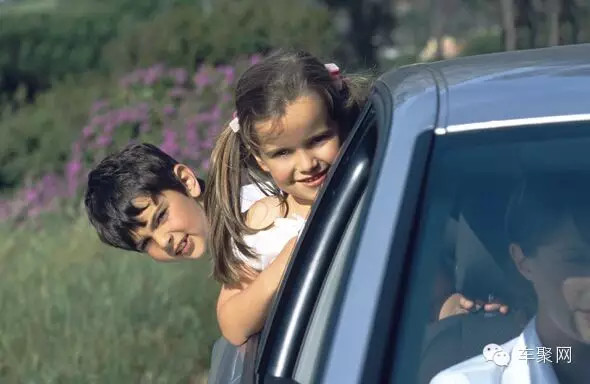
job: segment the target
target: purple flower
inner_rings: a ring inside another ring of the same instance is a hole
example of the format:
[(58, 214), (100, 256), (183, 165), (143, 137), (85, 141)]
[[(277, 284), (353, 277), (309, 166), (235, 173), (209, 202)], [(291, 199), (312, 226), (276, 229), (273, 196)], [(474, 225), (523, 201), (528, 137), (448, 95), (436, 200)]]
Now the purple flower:
[(66, 174), (69, 176), (77, 175), (79, 171), (80, 171), (82, 167), (80, 161), (76, 159), (74, 159), (67, 163), (66, 168)]
[(109, 145), (111, 145), (110, 144), (112, 140), (111, 136), (103, 134), (99, 136), (96, 141), (96, 145), (100, 148), (103, 148)]
[(250, 56), (249, 63), (250, 61), (250, 65), (254, 65), (260, 62), (262, 59), (263, 58), (262, 55), (258, 54), (252, 54), (254, 55)]
[(151, 86), (155, 84), (162, 76), (164, 73), (164, 69), (163, 65), (159, 64), (157, 64), (147, 69), (143, 76), (143, 81), (144, 85)]
[(228, 65), (218, 66), (217, 70), (224, 75), (224, 81), (228, 84), (229, 84), (233, 83), (235, 75), (235, 69), (231, 66)]
[(176, 142), (176, 132), (169, 128), (165, 128), (163, 131), (163, 142), (159, 149), (174, 157), (177, 153), (179, 149), (178, 145)]
[(200, 143), (200, 149), (205, 150), (209, 150), (213, 148), (213, 138), (209, 137)]
[(225, 104), (226, 103), (230, 102), (232, 99), (232, 95), (226, 92), (222, 94), (220, 98), (221, 103)]
[(9, 218), (11, 215), (11, 206), (9, 201), (4, 200), (0, 200), (0, 220), (3, 220)]
[(150, 130), (150, 126), (148, 122), (142, 122), (139, 128), (140, 132), (145, 133), (149, 132)]
[(93, 117), (91, 120), (89, 125), (98, 126), (103, 125), (107, 120), (107, 116), (109, 115), (104, 115), (104, 114), (102, 115), (98, 115)]
[(174, 106), (170, 105), (165, 105), (163, 108), (163, 112), (167, 117), (171, 117), (172, 116), (176, 113), (176, 109)]
[[(128, 108), (122, 108), (115, 112), (113, 120), (114, 120), (114, 125), (117, 125), (133, 120), (134, 116), (132, 111)], [(105, 129), (106, 131), (106, 127), (105, 125)]]
[(104, 108), (108, 106), (108, 102), (104, 100), (97, 100), (93, 103), (91, 111), (93, 115), (97, 113)]
[(79, 181), (79, 177), (82, 166), (81, 162), (77, 159), (73, 159), (67, 163), (66, 168), (66, 182), (68, 194), (70, 196), (74, 194), (78, 187)]
[(198, 72), (194, 75), (193, 80), (194, 84), (199, 88), (201, 88), (206, 86), (211, 83), (211, 79), (205, 67), (201, 67)]
[(168, 71), (169, 76), (173, 78), (176, 85), (184, 85), (188, 79), (188, 75), (187, 71), (183, 68), (174, 68), (169, 70), (169, 73)]
[(187, 124), (185, 132), (185, 137), (186, 141), (190, 144), (193, 144), (197, 142), (198, 138), (197, 131), (195, 126), (191, 124)]
[(210, 162), (209, 158), (206, 158), (202, 161), (201, 166), (203, 170), (208, 170), (210, 166)]
[(211, 120), (210, 121), (216, 122), (220, 120), (221, 118), (221, 112), (222, 114), (221, 108), (217, 105), (215, 105), (211, 110), (209, 116)]
[(42, 189), (45, 199), (50, 201), (58, 195), (59, 191), (59, 183), (57, 177), (53, 174), (46, 174), (42, 179), (40, 183), (40, 188)]
[(179, 100), (177, 99), (182, 99), (186, 93), (186, 90), (182, 88), (176, 87), (169, 91), (168, 95), (173, 99)]
[(129, 76), (123, 76), (119, 81), (119, 86), (124, 89), (126, 89), (128, 88), (134, 83), (132, 78)]
[(115, 121), (106, 123), (103, 129), (103, 133), (108, 136), (113, 132), (115, 127), (117, 123), (116, 119)]
[(33, 187), (28, 187), (30, 188), (26, 188), (24, 192), (25, 199), (29, 204), (37, 200), (39, 195), (38, 191)]
[(84, 138), (89, 138), (94, 132), (94, 127), (92, 126), (88, 125), (84, 127), (82, 131), (82, 134)]

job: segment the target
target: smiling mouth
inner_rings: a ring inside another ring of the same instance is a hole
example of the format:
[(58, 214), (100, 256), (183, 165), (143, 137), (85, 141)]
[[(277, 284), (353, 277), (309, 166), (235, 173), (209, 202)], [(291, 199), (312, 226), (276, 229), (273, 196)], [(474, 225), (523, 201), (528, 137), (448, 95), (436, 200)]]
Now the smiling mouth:
[(327, 173), (328, 169), (324, 169), (324, 170), (311, 177), (305, 179), (299, 180), (299, 182), (309, 184), (313, 184), (323, 179), (324, 177)]
[(180, 242), (177, 247), (175, 252), (176, 256), (180, 256), (186, 254), (186, 252), (188, 249), (190, 245), (188, 235), (185, 235)]

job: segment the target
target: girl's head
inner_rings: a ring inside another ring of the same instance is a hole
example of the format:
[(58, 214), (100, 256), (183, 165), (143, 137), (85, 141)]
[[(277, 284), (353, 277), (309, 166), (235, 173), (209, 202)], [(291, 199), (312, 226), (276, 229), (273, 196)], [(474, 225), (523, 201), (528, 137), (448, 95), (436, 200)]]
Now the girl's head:
[(336, 158), (341, 144), (353, 125), (364, 103), (368, 83), (339, 78), (331, 73), (323, 63), (309, 53), (280, 51), (273, 54), (248, 69), (238, 81), (236, 91), (236, 112), (237, 122), (223, 131), (212, 154), (212, 165), (209, 177), (211, 188), (206, 192), (205, 205), (212, 222), (212, 246), (215, 262), (215, 276), (224, 283), (237, 282), (240, 263), (233, 255), (232, 243), (247, 256), (253, 255), (241, 239), (243, 234), (252, 232), (246, 225), (240, 209), (240, 189), (243, 175), (268, 193), (284, 199), (289, 195), (300, 204), (309, 205), (313, 203), (330, 167)]

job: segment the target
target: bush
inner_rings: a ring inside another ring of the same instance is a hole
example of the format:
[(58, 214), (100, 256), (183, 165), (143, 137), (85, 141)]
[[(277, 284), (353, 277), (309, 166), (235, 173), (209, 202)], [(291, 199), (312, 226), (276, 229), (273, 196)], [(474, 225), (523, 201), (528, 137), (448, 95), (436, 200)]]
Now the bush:
[(159, 62), (192, 69), (204, 62), (216, 64), (227, 63), (238, 55), (262, 52), (279, 47), (299, 47), (321, 56), (332, 51), (335, 42), (328, 11), (324, 8), (287, 0), (277, 0), (235, 1), (221, 0), (214, 3), (213, 8), (208, 12), (203, 12), (201, 8), (193, 5), (179, 6), (157, 15), (151, 20), (131, 25), (122, 30), (118, 38), (107, 45), (103, 55), (110, 70), (118, 72)]
[[(178, 67), (172, 68), (159, 64), (148, 68), (136, 70), (122, 77), (118, 85), (106, 84), (102, 86), (109, 89), (107, 98), (95, 100), (90, 109), (80, 109), (76, 112), (62, 115), (63, 126), (56, 127), (56, 118), (61, 118), (57, 112), (50, 113), (51, 103), (47, 103), (47, 108), (37, 115), (33, 113), (34, 119), (27, 120), (27, 109), (19, 112), (6, 126), (15, 140), (0, 151), (7, 154), (2, 160), (3, 177), (13, 186), (20, 186), (10, 198), (0, 199), (0, 219), (36, 217), (42, 212), (55, 209), (59, 201), (76, 200), (85, 181), (87, 171), (107, 154), (133, 141), (145, 141), (160, 144), (163, 150), (201, 172), (207, 170), (209, 157), (215, 138), (231, 117), (233, 99), (232, 95), (237, 73), (241, 72), (249, 63), (258, 60), (258, 55), (246, 60), (237, 61), (236, 65), (213, 66), (203, 65), (194, 73)], [(89, 96), (101, 94), (95, 89), (80, 98), (89, 102)], [(70, 101), (70, 95), (62, 95), (60, 99)], [(56, 129), (44, 129), (43, 122)], [(70, 102), (61, 108), (73, 108)], [(23, 127), (28, 129), (24, 132), (18, 131)], [(82, 86), (80, 92), (86, 91)], [(29, 130), (28, 121), (32, 124)]]
[(491, 53), (500, 52), (504, 50), (503, 42), (500, 33), (494, 32), (489, 33), (481, 34), (471, 38), (467, 41), (461, 54), (463, 56), (467, 56)]
[[(106, 1), (101, 2), (61, 0), (55, 9), (39, 12), (14, 12), (0, 16), (0, 102), (4, 99), (12, 100), (19, 86), (26, 86), (29, 103), (38, 92), (47, 88), (55, 81), (67, 76), (95, 70), (112, 70), (119, 73), (141, 66), (149, 66), (159, 62), (193, 69), (202, 62), (228, 63), (238, 55), (256, 53), (276, 46), (300, 46), (317, 53), (324, 53), (331, 48), (332, 39), (330, 18), (326, 10), (318, 6), (285, 0), (219, 0), (212, 2), (210, 11), (198, 2), (186, 0)], [(239, 33), (235, 26), (240, 26)]]
[(22, 183), (25, 178), (40, 178), (42, 174), (62, 171), (70, 151), (72, 139), (79, 135), (80, 127), (84, 126), (88, 118), (88, 114), (94, 100), (103, 98), (112, 93), (109, 79), (101, 76), (84, 76), (86, 77), (66, 80), (41, 95), (33, 105), (26, 106), (13, 113), (7, 112), (1, 122), (0, 128), (4, 134), (0, 144), (0, 188), (13, 188)]

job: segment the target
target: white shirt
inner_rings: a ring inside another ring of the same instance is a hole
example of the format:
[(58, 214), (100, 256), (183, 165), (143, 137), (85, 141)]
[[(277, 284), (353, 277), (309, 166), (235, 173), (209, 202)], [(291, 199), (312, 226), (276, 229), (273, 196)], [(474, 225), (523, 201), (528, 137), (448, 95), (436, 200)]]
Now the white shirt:
[(241, 212), (244, 213), (257, 201), (267, 196), (254, 184), (247, 184), (249, 185), (242, 186), (240, 191), (241, 205)]
[[(305, 219), (297, 215), (293, 215), (286, 218), (278, 218), (274, 220), (273, 226), (266, 230), (261, 230), (254, 234), (244, 236), (245, 243), (258, 255), (257, 259), (248, 258), (236, 249), (234, 249), (235, 255), (249, 266), (258, 271), (264, 270), (278, 255), (282, 250), (288, 241), (295, 236), (299, 236), (305, 224)], [(245, 212), (257, 201), (265, 197), (264, 193), (254, 184), (249, 184), (241, 188), (241, 211)]]
[[(559, 384), (551, 363), (538, 361), (538, 349), (543, 347), (537, 334), (535, 318), (533, 318), (518, 337), (502, 345), (502, 349), (511, 357), (507, 367), (497, 365), (494, 361), (486, 361), (483, 354), (462, 362), (439, 373), (431, 380), (430, 384)], [(551, 355), (551, 361), (555, 362), (555, 350)]]

